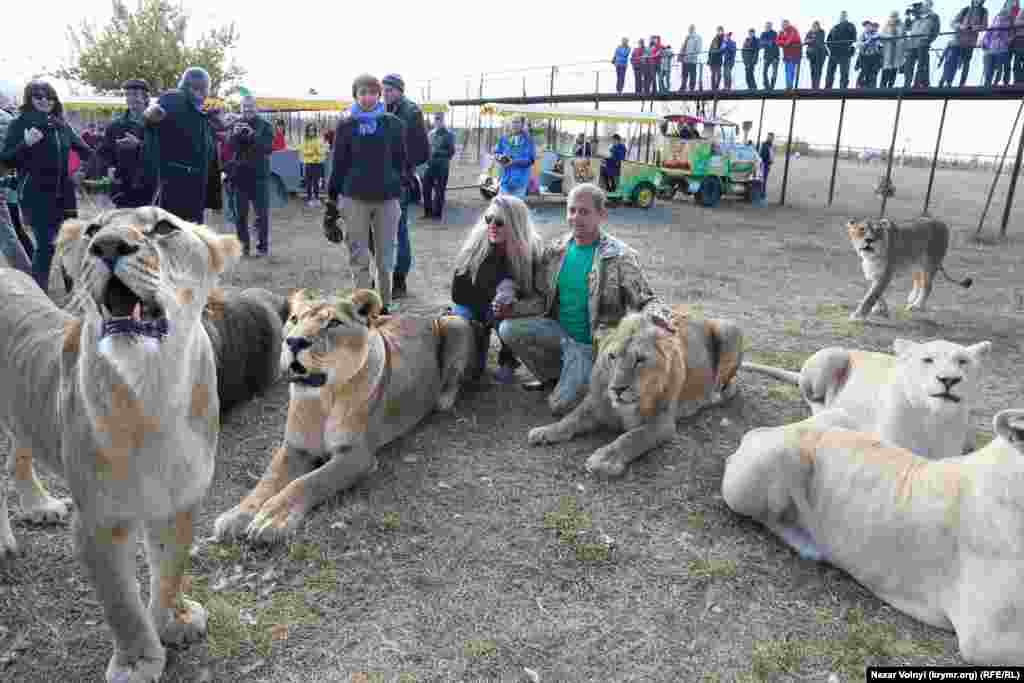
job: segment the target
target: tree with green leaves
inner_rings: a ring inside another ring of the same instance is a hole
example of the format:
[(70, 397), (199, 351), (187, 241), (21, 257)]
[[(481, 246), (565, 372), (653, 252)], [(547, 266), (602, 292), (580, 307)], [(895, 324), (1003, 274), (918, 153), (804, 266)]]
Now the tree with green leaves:
[(229, 52), (240, 40), (234, 24), (212, 29), (190, 44), (187, 40), (187, 31), (190, 18), (181, 6), (176, 6), (165, 0), (139, 0), (135, 11), (130, 11), (123, 0), (113, 0), (113, 17), (102, 30), (85, 20), (78, 29), (68, 27), (73, 56), (70, 63), (55, 72), (56, 77), (90, 86), (101, 94), (119, 91), (123, 82), (131, 78), (144, 78), (156, 93), (175, 87), (181, 74), (188, 66), (200, 66), (207, 70), (211, 78), (211, 95), (216, 95), (242, 78), (247, 72), (229, 57)]

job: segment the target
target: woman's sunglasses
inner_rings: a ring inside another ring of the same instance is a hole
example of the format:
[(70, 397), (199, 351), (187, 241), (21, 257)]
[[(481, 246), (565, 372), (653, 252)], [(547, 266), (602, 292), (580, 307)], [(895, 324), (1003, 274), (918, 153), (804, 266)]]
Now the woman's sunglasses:
[(493, 225), (496, 227), (502, 227), (506, 224), (502, 218), (491, 215), (485, 215), (484, 220), (487, 225)]
[(44, 100), (55, 101), (56, 98), (46, 93), (37, 92), (31, 95), (32, 99)]

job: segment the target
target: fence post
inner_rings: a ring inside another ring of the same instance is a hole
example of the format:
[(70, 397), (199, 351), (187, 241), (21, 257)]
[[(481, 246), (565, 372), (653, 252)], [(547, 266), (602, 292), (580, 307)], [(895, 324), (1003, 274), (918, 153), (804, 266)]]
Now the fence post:
[(793, 130), (795, 119), (795, 111), (797, 100), (795, 94), (792, 99), (790, 123), (786, 146), (784, 169), (784, 173), (782, 183), (780, 201), (780, 206), (784, 206), (785, 202), (788, 179), (788, 172), (790, 160)]
[[(477, 162), (480, 163), (482, 157), (481, 154), (482, 136), (483, 132), (482, 121), (482, 114), (478, 113), (478, 133), (477, 156)], [(481, 73), (479, 85), (479, 92), (478, 97), (481, 101), (483, 97), (484, 74)]]
[(760, 147), (761, 137), (762, 133), (763, 119), (766, 99), (762, 96), (761, 101), (760, 114), (758, 128), (756, 147), (758, 150)]
[(1011, 174), (1011, 178), (1005, 206), (1000, 228), (1000, 238), (1005, 238), (1016, 187), (1024, 154), (1024, 127), (1022, 127), (1022, 131), (1014, 166)]
[(427, 80), (427, 100), (430, 101), (431, 99), (431, 80)]
[(923, 206), (922, 215), (928, 215), (928, 210), (933, 187), (938, 155), (939, 154), (949, 100), (946, 98), (944, 102), (940, 120), (934, 152), (931, 166), (929, 179)]
[(846, 100), (844, 97), (841, 101), (841, 105), (837, 130), (837, 134), (832, 166), (830, 184), (829, 189), (828, 206), (832, 206), (833, 200), (835, 183), (842, 131), (845, 111)]
[(890, 147), (886, 173), (885, 184), (883, 187), (881, 208), (880, 209), (879, 218), (884, 217), (888, 196), (888, 189), (891, 185), (891, 171), (893, 164), (894, 149), (897, 136), (903, 98), (902, 93), (897, 101), (897, 105)]

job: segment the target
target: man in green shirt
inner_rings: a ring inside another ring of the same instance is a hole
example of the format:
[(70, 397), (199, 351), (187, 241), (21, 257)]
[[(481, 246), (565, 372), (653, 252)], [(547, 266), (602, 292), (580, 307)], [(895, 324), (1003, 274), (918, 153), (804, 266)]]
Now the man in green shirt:
[(601, 229), (608, 217), (605, 192), (594, 184), (586, 183), (572, 188), (567, 201), (567, 220), (572, 230), (545, 247), (535, 273), (536, 297), (518, 302), (516, 311), (530, 311), (532, 317), (509, 318), (511, 304), (495, 305), (495, 318), (501, 321), (497, 331), (505, 347), (517, 355), (538, 380), (524, 385), (529, 390), (553, 390), (547, 399), (554, 415), (566, 414), (585, 396), (597, 348), (602, 340), (628, 312), (639, 311), (667, 319), (669, 315), (652, 291), (641, 269), (636, 252), (622, 241)]

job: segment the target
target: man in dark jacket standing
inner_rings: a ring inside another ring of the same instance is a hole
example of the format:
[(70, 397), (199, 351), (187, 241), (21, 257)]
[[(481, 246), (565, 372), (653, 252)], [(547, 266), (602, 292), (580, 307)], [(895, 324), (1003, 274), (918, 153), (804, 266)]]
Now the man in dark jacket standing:
[(776, 82), (778, 69), (780, 50), (777, 44), (778, 33), (773, 30), (772, 22), (766, 22), (765, 29), (761, 34), (758, 42), (763, 51), (763, 76), (762, 87), (767, 90), (773, 90)]
[(147, 82), (141, 79), (130, 79), (123, 84), (127, 108), (123, 114), (115, 119), (107, 126), (104, 137), (96, 151), (91, 175), (104, 176), (110, 166), (114, 167), (112, 199), (117, 208), (134, 208), (152, 204), (155, 192), (152, 175), (146, 173), (143, 154), (145, 134), (143, 115), (149, 103), (149, 87)]
[(400, 202), (401, 214), (398, 229), (397, 255), (394, 267), (394, 283), (392, 294), (396, 299), (407, 295), (407, 276), (412, 264), (412, 255), (408, 224), (408, 206), (412, 198), (412, 186), (416, 182), (415, 168), (429, 159), (430, 147), (422, 112), (419, 107), (404, 95), (404, 82), (398, 74), (390, 74), (383, 79), (383, 97), (387, 112), (397, 116), (405, 125), (406, 163), (402, 178), (402, 190)]
[(840, 89), (848, 89), (850, 62), (855, 50), (854, 45), (857, 39), (856, 27), (848, 20), (846, 11), (841, 11), (839, 22), (831, 28), (826, 38), (826, 42), (829, 53), (829, 58), (826, 75), (825, 90), (832, 89), (837, 65), (840, 72)]
[(273, 150), (274, 130), (269, 122), (259, 117), (255, 97), (248, 95), (241, 99), (241, 119), (232, 128), (228, 139), (229, 155), (232, 160), (228, 166), (228, 175), (236, 194), (236, 231), (246, 256), (250, 255), (250, 235), (248, 223), (248, 215), (250, 202), (256, 211), (255, 225), (257, 237), (257, 256), (269, 255), (269, 198), (270, 156)]
[(450, 163), (455, 153), (456, 138), (454, 133), (445, 126), (445, 116), (443, 112), (435, 112), (434, 117), (434, 127), (429, 137), (431, 151), (426, 172), (423, 178), (423, 194), (424, 218), (442, 219), (446, 188), (449, 176)]
[(957, 68), (961, 68), (960, 86), (963, 87), (966, 83), (974, 49), (978, 42), (979, 31), (988, 28), (988, 10), (984, 6), (984, 0), (971, 0), (969, 5), (962, 8), (952, 21), (951, 26), (956, 33), (953, 44), (953, 50), (945, 66), (945, 73), (950, 75), (947, 79), (944, 73), (943, 79), (951, 83)]
[(755, 29), (750, 28), (741, 49), (741, 55), (745, 70), (745, 75), (747, 88), (751, 90), (756, 90), (756, 84), (754, 71), (758, 57), (759, 47), (759, 43)]
[(212, 126), (202, 107), (210, 92), (210, 78), (208, 73), (200, 67), (190, 67), (182, 74), (177, 90), (165, 92), (144, 114), (145, 123), (152, 128), (152, 144), (146, 143), (146, 165), (155, 171), (159, 206), (185, 220), (202, 224), (206, 207), (210, 165), (215, 156)]

